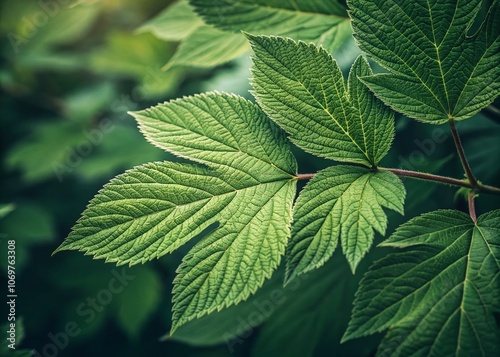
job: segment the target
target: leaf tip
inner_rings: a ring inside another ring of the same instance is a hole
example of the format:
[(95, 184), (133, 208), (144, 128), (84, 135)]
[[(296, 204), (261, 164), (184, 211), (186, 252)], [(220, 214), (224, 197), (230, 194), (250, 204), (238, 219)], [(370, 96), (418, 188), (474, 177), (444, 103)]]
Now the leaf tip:
[(175, 332), (178, 328), (179, 327), (178, 322), (173, 321), (172, 324), (170, 331), (167, 335), (162, 338), (163, 340), (170, 339), (170, 338)]
[(352, 333), (350, 333), (349, 328), (343, 335), (340, 341), (341, 345), (342, 344), (351, 340), (355, 337), (352, 336)]
[(140, 112), (136, 111), (127, 111), (126, 113), (131, 116), (135, 118), (136, 120), (137, 118), (137, 114)]
[(53, 256), (61, 251), (65, 250), (62, 246), (62, 245), (60, 246), (54, 250), (51, 254), (51, 257), (53, 257)]
[(241, 31), (241, 32), (251, 43), (252, 41), (252, 40), (257, 38), (260, 36), (256, 35), (255, 35), (245, 31)]
[(159, 337), (158, 340), (160, 342), (164, 342), (170, 340), (172, 336), (171, 332), (169, 332), (164, 335)]
[(402, 246), (396, 242), (394, 242), (390, 237), (388, 238), (377, 245), (376, 247), (383, 248), (402, 248)]
[(165, 65), (161, 67), (161, 71), (166, 72), (167, 72), (171, 69), (175, 67), (175, 61), (172, 59), (171, 58)]
[(299, 274), (298, 274), (294, 271), (290, 273), (290, 272), (287, 271), (285, 274), (284, 282), (283, 283), (283, 287), (287, 287), (290, 282), (296, 278)]
[(351, 271), (354, 276), (360, 260), (359, 258), (358, 260), (351, 262), (349, 262), (349, 266)]

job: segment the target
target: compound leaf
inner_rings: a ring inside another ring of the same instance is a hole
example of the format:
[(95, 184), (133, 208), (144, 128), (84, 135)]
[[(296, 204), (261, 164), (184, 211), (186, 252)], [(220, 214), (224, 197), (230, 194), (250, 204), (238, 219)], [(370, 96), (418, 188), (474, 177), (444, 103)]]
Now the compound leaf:
[(471, 37), (467, 34), (481, 6), (481, 0), (410, 1), (400, 0), (378, 0), (374, 1), (350, 0), (349, 5), (354, 35), (363, 51), (376, 61), (389, 70), (390, 74), (380, 74), (361, 78), (387, 105), (409, 116), (425, 122), (440, 124), (452, 119), (459, 120), (467, 119), (491, 103), (500, 93), (500, 6), (497, 0), (493, 2), (488, 15), (480, 30)]
[(287, 260), (286, 281), (291, 280), (296, 276), (321, 266), (329, 259), (335, 250), (340, 239), (343, 251), (347, 258), (353, 272), (362, 258), (372, 245), (375, 230), (381, 234), (385, 234), (387, 223), (387, 218), (382, 207), (394, 210), (402, 214), (405, 194), (404, 186), (397, 176), (388, 171), (371, 171), (365, 168), (350, 166), (334, 166), (326, 169), (318, 173), (308, 184), (301, 193), (294, 208), (294, 222), (292, 226), (292, 237), (287, 248)]
[(335, 0), (325, 2), (321, 0), (296, 0), (292, 2), (287, 0), (226, 0), (222, 1), (204, 0), (191, 0), (190, 2), (207, 23), (228, 31), (242, 31), (266, 35), (275, 35), (286, 36), (309, 42), (314, 42), (325, 47), (331, 52), (338, 48), (351, 33), (350, 24), (345, 7)]
[(169, 253), (211, 227), (213, 231), (193, 247), (183, 260), (174, 283), (173, 330), (183, 323), (192, 319), (237, 303), (256, 291), (278, 266), (290, 233), (291, 210), (296, 184), (294, 177), (296, 163), (283, 134), (264, 114), (258, 106), (238, 96), (211, 93), (168, 102), (146, 110), (133, 113), (147, 139), (156, 145), (173, 153), (201, 163), (207, 166), (163, 162), (156, 162), (137, 167), (117, 177), (107, 184), (91, 202), (68, 237), (57, 250), (77, 250), (121, 264), (142, 263)]
[(317, 46), (278, 37), (256, 36), (248, 35), (255, 54), (252, 83), (257, 101), (270, 117), (289, 133), (291, 141), (306, 151), (319, 156), (334, 160), (361, 164), (370, 167), (375, 166), (382, 159), (389, 149), (394, 135), (394, 114), (358, 80), (359, 76), (366, 76), (372, 73), (367, 61), (362, 57), (358, 57), (351, 69), (346, 86), (341, 70), (328, 52)]
[(479, 217), (475, 224), (467, 214), (452, 210), (440, 210), (417, 217), (404, 224), (382, 245), (408, 249), (392, 254), (374, 264), (362, 281), (355, 300), (352, 319), (343, 340), (348, 340), (390, 328), (379, 349), (379, 355), (406, 356), (495, 356), (500, 348), (500, 337), (493, 313), (500, 309), (498, 298), (500, 291), (500, 210), (490, 212)]

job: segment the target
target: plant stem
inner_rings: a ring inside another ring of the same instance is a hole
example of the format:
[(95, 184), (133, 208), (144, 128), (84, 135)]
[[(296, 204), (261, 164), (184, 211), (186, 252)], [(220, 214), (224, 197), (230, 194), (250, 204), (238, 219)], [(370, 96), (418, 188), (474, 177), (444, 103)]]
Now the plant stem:
[(316, 175), (313, 173), (311, 174), (297, 174), (296, 177), (297, 180), (306, 180), (311, 179)]
[[(471, 183), (467, 181), (438, 175), (414, 171), (400, 169), (380, 167), (376, 167), (375, 169), (385, 171), (390, 171), (398, 176), (407, 177), (428, 181), (434, 182), (473, 189), (487, 193), (500, 194), (500, 188), (495, 187), (478, 183), (476, 183), (476, 187), (473, 187)], [(295, 179), (300, 180), (307, 180), (312, 178), (316, 175), (311, 173), (312, 174), (297, 174)]]
[(470, 216), (474, 223), (478, 222), (477, 221), (474, 199), (475, 199), (475, 194), (473, 190), (470, 190), (468, 194), (468, 200), (469, 212)]
[(478, 189), (481, 191), (493, 193), (498, 194), (500, 194), (500, 188), (494, 187), (494, 186), (479, 184), (479, 185)]
[(471, 185), (471, 188), (478, 188), (479, 186), (476, 178), (474, 175), (465, 155), (465, 154), (458, 132), (456, 129), (454, 120), (450, 118), (449, 123), (452, 134), (459, 157), (465, 172), (467, 178)]
[(469, 182), (453, 178), (432, 174), (414, 171), (400, 169), (377, 167), (377, 169), (382, 170), (389, 171), (399, 176), (409, 177), (428, 181), (432, 181), (445, 184), (469, 188), (473, 188)]

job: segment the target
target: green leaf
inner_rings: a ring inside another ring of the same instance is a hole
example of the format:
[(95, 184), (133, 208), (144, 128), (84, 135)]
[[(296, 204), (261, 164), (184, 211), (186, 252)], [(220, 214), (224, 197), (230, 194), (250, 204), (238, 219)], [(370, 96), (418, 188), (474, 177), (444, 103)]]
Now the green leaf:
[[(53, 218), (45, 206), (28, 202), (20, 202), (10, 205), (11, 212), (1, 218), (0, 237), (4, 240), (0, 243), (7, 245), (7, 240), (16, 240), (16, 270), (19, 274), (30, 261), (31, 255), (42, 246), (47, 245), (53, 242), (56, 235), (56, 231)], [(8, 258), (8, 249), (2, 249), (0, 256), (0, 268), (7, 273)]]
[(169, 41), (179, 41), (184, 39), (203, 24), (203, 20), (195, 13), (187, 0), (181, 0), (172, 4), (155, 17), (147, 22), (138, 29), (138, 33), (147, 32), (151, 32), (157, 37)]
[(106, 185), (92, 201), (69, 236), (57, 250), (78, 250), (121, 264), (136, 264), (156, 258), (172, 251), (218, 222), (218, 227), (193, 247), (183, 260), (174, 282), (173, 330), (189, 320), (240, 302), (256, 291), (278, 266), (290, 233), (291, 210), (296, 184), (294, 177), (296, 163), (283, 134), (264, 114), (258, 106), (240, 97), (224, 94), (211, 93), (168, 102), (146, 110), (133, 113), (147, 139), (154, 144), (175, 154), (204, 164), (209, 167), (161, 162), (140, 166), (119, 176)]
[[(164, 151), (149, 144), (135, 127), (124, 125), (124, 123), (114, 121), (108, 131), (103, 134), (101, 144), (98, 140), (94, 151), (72, 170), (73, 174), (90, 181), (102, 178), (108, 178), (114, 176), (117, 172), (122, 171), (127, 168), (139, 165), (146, 161), (148, 162), (161, 160), (170, 157)], [(97, 132), (94, 140), (99, 138)], [(132, 146), (134, 150), (130, 152)], [(61, 174), (65, 172), (63, 168)]]
[[(290, 179), (296, 170), (296, 161), (291, 153), (286, 139), (281, 130), (272, 123), (258, 106), (241, 97), (224, 93), (214, 92), (176, 100), (145, 110), (132, 113), (139, 123), (140, 130), (152, 144), (182, 157), (213, 166), (221, 166), (247, 178), (253, 177), (255, 182), (259, 180), (274, 180), (276, 175)], [(274, 170), (259, 170), (263, 165), (271, 165)], [(253, 168), (254, 164), (256, 171), (248, 174)]]
[(131, 338), (136, 338), (139, 334), (150, 316), (156, 309), (161, 299), (161, 280), (159, 276), (153, 269), (143, 267), (134, 272), (134, 278), (123, 292), (116, 296), (118, 305), (117, 320), (120, 325)]
[[(295, 279), (284, 287), (285, 295), (273, 305), (274, 313), (259, 329), (258, 333), (254, 340), (244, 340), (248, 344), (252, 343), (252, 357), (269, 356), (304, 357), (333, 356), (331, 351), (335, 351), (334, 356), (370, 356), (378, 344), (377, 340), (364, 339), (362, 346), (358, 343), (339, 344), (350, 317), (350, 311), (344, 307), (352, 301), (361, 276), (353, 276), (346, 265), (342, 263), (343, 258), (341, 254), (334, 254), (331, 260), (319, 269), (310, 272)], [(238, 343), (249, 334), (245, 334), (241, 339), (235, 339)], [(264, 299), (261, 304), (266, 304)], [(379, 250), (375, 253), (380, 254)]]
[(355, 302), (352, 319), (343, 340), (347, 340), (388, 329), (389, 333), (383, 341), (378, 355), (405, 356), (495, 356), (500, 347), (500, 335), (493, 313), (499, 310), (500, 282), (500, 210), (490, 212), (479, 217), (476, 224), (464, 213), (451, 210), (440, 210), (417, 217), (404, 224), (382, 245), (408, 249), (392, 254), (374, 264), (362, 281)]
[(16, 206), (12, 203), (1, 203), (0, 206), (0, 219), (4, 219), (10, 213), (16, 209)]
[(65, 98), (65, 116), (71, 120), (83, 124), (89, 124), (96, 119), (96, 115), (102, 111), (109, 108), (109, 103), (112, 102), (116, 95), (114, 86), (109, 82), (102, 82), (104, 83), (94, 86), (85, 88), (70, 94), (70, 95)]
[(229, 344), (231, 340), (240, 335), (247, 336), (251, 334), (253, 329), (259, 325), (272, 315), (275, 307), (281, 300), (286, 299), (287, 292), (283, 286), (280, 271), (276, 271), (271, 278), (267, 280), (259, 290), (245, 301), (238, 304), (219, 311), (214, 312), (202, 317), (188, 322), (178, 328), (173, 335), (167, 334), (161, 339), (168, 340), (179, 341), (194, 346), (212, 346), (224, 343)]
[(500, 93), (500, 17), (499, 2), (495, 0), (481, 29), (473, 37), (467, 34), (481, 6), (481, 0), (461, 0), (431, 1), (380, 0), (372, 1), (353, 0), (348, 1), (354, 34), (361, 49), (391, 72), (367, 77), (362, 79), (386, 104), (408, 116), (428, 123), (441, 124), (450, 119), (460, 120), (467, 119), (491, 103)]
[(9, 345), (12, 345), (9, 339), (10, 334), (8, 332), (11, 327), (11, 322), (4, 322), (1, 326), (2, 331), (6, 331), (6, 338), (2, 339), (0, 343), (0, 351), (2, 356), (9, 357), (27, 357), (34, 356), (34, 351), (25, 349), (20, 349), (19, 345), (20, 346), (25, 336), (24, 321), (23, 317), (18, 317), (14, 323), (15, 327), (15, 339), (14, 348), (9, 347)]
[(78, 144), (87, 140), (83, 134), (82, 128), (72, 122), (66, 121), (47, 121), (34, 126), (32, 133), (27, 139), (16, 144), (9, 152), (6, 159), (6, 166), (10, 169), (21, 169), (23, 180), (31, 183), (51, 178), (58, 177), (57, 168), (66, 166), (69, 161), (73, 160), (72, 148), (75, 148)]
[(351, 69), (347, 84), (344, 81), (342, 73), (335, 60), (323, 49), (313, 45), (282, 38), (248, 35), (255, 54), (252, 83), (257, 101), (270, 117), (289, 133), (291, 141), (304, 150), (318, 156), (339, 161), (357, 163), (370, 167), (375, 166), (389, 150), (394, 134), (394, 113), (374, 96), (357, 78), (372, 73), (368, 63), (362, 57), (358, 57)]
[(108, 76), (123, 76), (135, 79), (141, 84), (135, 90), (139, 96), (144, 96), (148, 98), (163, 96), (175, 90), (179, 85), (180, 72), (171, 70), (168, 74), (161, 70), (161, 66), (169, 61), (174, 52), (173, 45), (165, 42), (148, 33), (142, 33), (137, 35), (133, 35), (128, 33), (112, 32), (107, 36), (105, 45), (91, 53), (90, 58), (90, 66), (93, 71)]
[(340, 239), (343, 251), (354, 273), (358, 264), (371, 247), (375, 230), (384, 236), (387, 226), (387, 218), (382, 207), (388, 208), (403, 214), (405, 191), (404, 187), (399, 178), (390, 172), (384, 171), (373, 171), (363, 168), (351, 166), (334, 166), (319, 172), (308, 184), (300, 194), (294, 209), (294, 222), (292, 228), (292, 237), (287, 248), (287, 261), (286, 282), (299, 275), (317, 268), (325, 263), (331, 256), (335, 250)]
[[(80, 39), (85, 35), (92, 26), (99, 14), (99, 4), (80, 4), (77, 6), (61, 6), (56, 16), (49, 16), (38, 3), (27, 4), (29, 9), (23, 16), (24, 21), (17, 21), (15, 32), (21, 39), (18, 45), (13, 46), (15, 53), (28, 57), (36, 57), (38, 54), (47, 52), (54, 47), (71, 43)], [(39, 22), (36, 20), (44, 17), (39, 15), (42, 14), (47, 17), (46, 22)]]
[(217, 70), (210, 78), (202, 83), (200, 87), (202, 92), (213, 91), (218, 91), (231, 93), (245, 97), (249, 94), (251, 87), (248, 79), (251, 74), (250, 70), (251, 64), (251, 60), (249, 56), (241, 56), (233, 61), (230, 66), (226, 66)]
[(46, 208), (38, 204), (24, 202), (20, 202), (11, 208), (12, 212), (3, 219), (2, 226), (2, 232), (12, 239), (16, 239), (17, 248), (19, 249), (39, 244), (45, 244), (51, 242), (56, 234), (54, 225), (53, 218)]
[(206, 22), (224, 30), (235, 31), (244, 31), (258, 34), (286, 36), (309, 42), (314, 42), (325, 47), (331, 52), (338, 48), (346, 38), (351, 35), (350, 22), (347, 16), (345, 8), (338, 1), (306, 0), (296, 0), (292, 2), (285, 0), (227, 0), (214, 2), (213, 0), (191, 0), (190, 2)]
[(164, 70), (178, 66), (211, 67), (220, 65), (240, 56), (249, 50), (250, 48), (244, 35), (240, 33), (234, 33), (222, 31), (210, 26), (202, 26), (194, 30), (180, 45), (177, 51), (171, 59), (163, 69)]

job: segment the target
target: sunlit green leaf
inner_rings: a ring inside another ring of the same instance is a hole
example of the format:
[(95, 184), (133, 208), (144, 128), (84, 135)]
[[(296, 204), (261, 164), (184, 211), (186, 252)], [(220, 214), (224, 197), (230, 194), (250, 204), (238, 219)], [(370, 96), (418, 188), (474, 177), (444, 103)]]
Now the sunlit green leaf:
[(336, 0), (327, 1), (315, 0), (298, 0), (291, 2), (287, 0), (259, 0), (255, 1), (243, 0), (228, 0), (215, 2), (211, 0), (191, 0), (190, 2), (204, 19), (208, 23), (228, 31), (244, 31), (257, 34), (289, 36), (295, 39), (310, 42), (314, 42), (319, 45), (323, 45), (329, 51), (333, 51), (340, 46), (345, 39), (351, 34), (349, 21), (345, 8)]
[(296, 162), (289, 149), (284, 135), (263, 113), (256, 105), (240, 97), (223, 94), (207, 94), (176, 100), (134, 114), (142, 131), (150, 142), (173, 153), (204, 164), (209, 167), (163, 162), (152, 163), (137, 167), (113, 179), (92, 201), (69, 236), (57, 250), (81, 250), (96, 257), (124, 264), (134, 264), (154, 259), (174, 250), (216, 223), (218, 227), (192, 248), (184, 258), (174, 282), (173, 329), (192, 319), (237, 303), (256, 291), (278, 266), (290, 233), (291, 207), (295, 192), (295, 178)]
[(292, 227), (292, 237), (287, 248), (287, 270), (286, 279), (290, 280), (299, 275), (323, 265), (331, 256), (335, 250), (340, 239), (342, 245), (342, 249), (350, 265), (353, 272), (372, 244), (375, 230), (384, 236), (387, 225), (387, 219), (382, 207), (394, 210), (402, 214), (405, 194), (404, 186), (394, 174), (384, 171), (373, 171), (363, 168), (351, 166), (334, 166), (319, 172), (308, 184), (300, 194), (294, 209), (294, 221)]
[(324, 50), (313, 45), (277, 37), (255, 36), (249, 35), (250, 42), (255, 53), (252, 82), (257, 100), (269, 116), (289, 133), (291, 141), (306, 151), (319, 156), (339, 161), (357, 163), (370, 167), (376, 165), (387, 152), (391, 144), (394, 133), (394, 114), (377, 99), (370, 92), (357, 78), (371, 74), (370, 66), (362, 57), (358, 57), (351, 69), (347, 85), (335, 60)]

